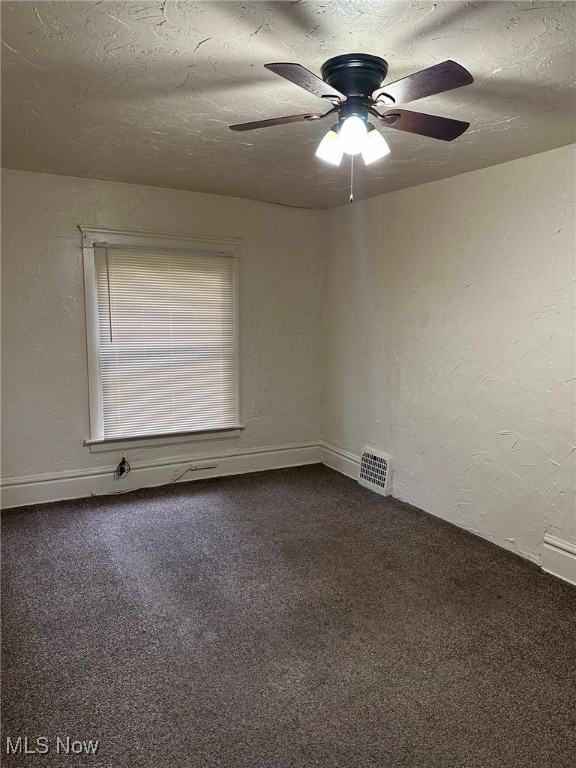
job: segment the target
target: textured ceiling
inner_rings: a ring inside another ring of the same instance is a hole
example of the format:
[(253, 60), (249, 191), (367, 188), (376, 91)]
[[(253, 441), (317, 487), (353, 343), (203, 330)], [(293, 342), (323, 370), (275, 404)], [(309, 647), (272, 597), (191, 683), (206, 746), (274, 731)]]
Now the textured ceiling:
[(2, 2), (3, 167), (7, 167), (239, 196), (304, 207), (330, 207), (344, 203), (348, 198), (349, 163), (335, 169), (314, 157), (316, 145), (329, 126), (328, 121), (287, 125), (245, 133), (230, 132), (229, 123), (323, 109), (322, 101), (263, 68), (266, 62), (294, 61), (318, 73), (324, 60), (346, 52), (366, 52), (384, 57), (389, 63), (389, 82), (449, 58), (463, 64), (475, 77), (475, 84), (417, 102), (408, 108), (470, 121), (470, 130), (452, 144), (384, 128), (392, 155), (368, 168), (356, 163), (356, 198), (360, 199), (511, 160), (575, 141), (575, 2), (382, 2), (337, 1), (309, 2), (111, 2), (77, 2)]

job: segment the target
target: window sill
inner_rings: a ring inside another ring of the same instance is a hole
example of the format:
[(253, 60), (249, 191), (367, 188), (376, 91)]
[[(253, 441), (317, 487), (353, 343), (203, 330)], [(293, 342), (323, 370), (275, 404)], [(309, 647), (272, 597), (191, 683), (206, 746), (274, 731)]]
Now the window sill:
[(142, 448), (192, 442), (222, 439), (238, 438), (244, 428), (243, 424), (238, 426), (197, 431), (150, 435), (140, 435), (132, 437), (100, 439), (88, 439), (84, 441), (84, 446), (89, 448), (91, 453), (98, 452), (125, 450), (132, 448)]

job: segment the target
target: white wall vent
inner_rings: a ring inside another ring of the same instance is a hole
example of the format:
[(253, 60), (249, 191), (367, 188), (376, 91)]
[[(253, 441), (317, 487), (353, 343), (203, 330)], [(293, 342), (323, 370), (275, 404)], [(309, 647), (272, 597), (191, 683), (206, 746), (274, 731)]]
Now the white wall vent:
[(358, 482), (361, 485), (383, 495), (389, 495), (391, 487), (391, 458), (369, 447), (365, 447), (362, 452)]

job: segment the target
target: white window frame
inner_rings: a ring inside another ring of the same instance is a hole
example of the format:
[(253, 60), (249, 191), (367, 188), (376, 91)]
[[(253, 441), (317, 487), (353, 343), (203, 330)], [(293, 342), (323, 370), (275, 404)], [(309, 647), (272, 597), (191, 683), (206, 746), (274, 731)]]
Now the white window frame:
[[(131, 447), (146, 447), (203, 440), (234, 438), (239, 436), (244, 427), (240, 422), (239, 404), (240, 400), (239, 369), (239, 321), (238, 314), (239, 258), (240, 240), (187, 235), (141, 230), (111, 229), (79, 225), (82, 237), (86, 323), (88, 379), (89, 397), (90, 435), (84, 442), (91, 452), (116, 450)], [(134, 247), (136, 249), (185, 253), (192, 258), (196, 256), (216, 255), (233, 260), (233, 280), (235, 335), (236, 424), (230, 427), (198, 430), (186, 432), (108, 438), (104, 438), (102, 392), (100, 366), (100, 351), (97, 288), (95, 260), (95, 247)]]

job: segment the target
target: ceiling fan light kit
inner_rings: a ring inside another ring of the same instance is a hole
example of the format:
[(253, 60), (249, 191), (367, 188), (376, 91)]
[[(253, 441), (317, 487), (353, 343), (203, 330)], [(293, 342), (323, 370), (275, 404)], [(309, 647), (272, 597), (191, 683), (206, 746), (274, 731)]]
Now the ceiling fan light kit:
[(380, 159), (390, 153), (390, 148), (382, 135), (369, 122), (365, 126), (361, 122), (361, 129), (357, 135), (353, 125), (353, 130), (346, 136), (347, 123), (353, 118), (348, 118), (340, 131), (337, 123), (325, 134), (316, 151), (316, 156), (325, 161), (336, 166), (340, 165), (344, 154), (354, 155), (361, 154), (365, 164), (368, 165)]
[[(384, 138), (368, 120), (373, 116), (382, 126), (445, 141), (453, 141), (468, 129), (469, 123), (453, 119), (406, 110), (396, 106), (473, 83), (473, 77), (465, 68), (450, 59), (387, 85), (383, 85), (388, 72), (388, 63), (380, 57), (361, 53), (340, 55), (329, 59), (321, 67), (321, 78), (297, 63), (270, 63), (265, 67), (331, 104), (331, 108), (324, 113), (308, 113), (233, 125), (229, 127), (235, 131), (243, 131), (294, 122), (316, 120), (336, 113), (339, 121), (325, 134), (316, 151), (317, 157), (334, 165), (340, 165), (344, 153), (353, 156), (361, 154), (366, 166), (389, 154), (390, 150)], [(388, 108), (383, 113), (378, 109), (383, 107)]]

